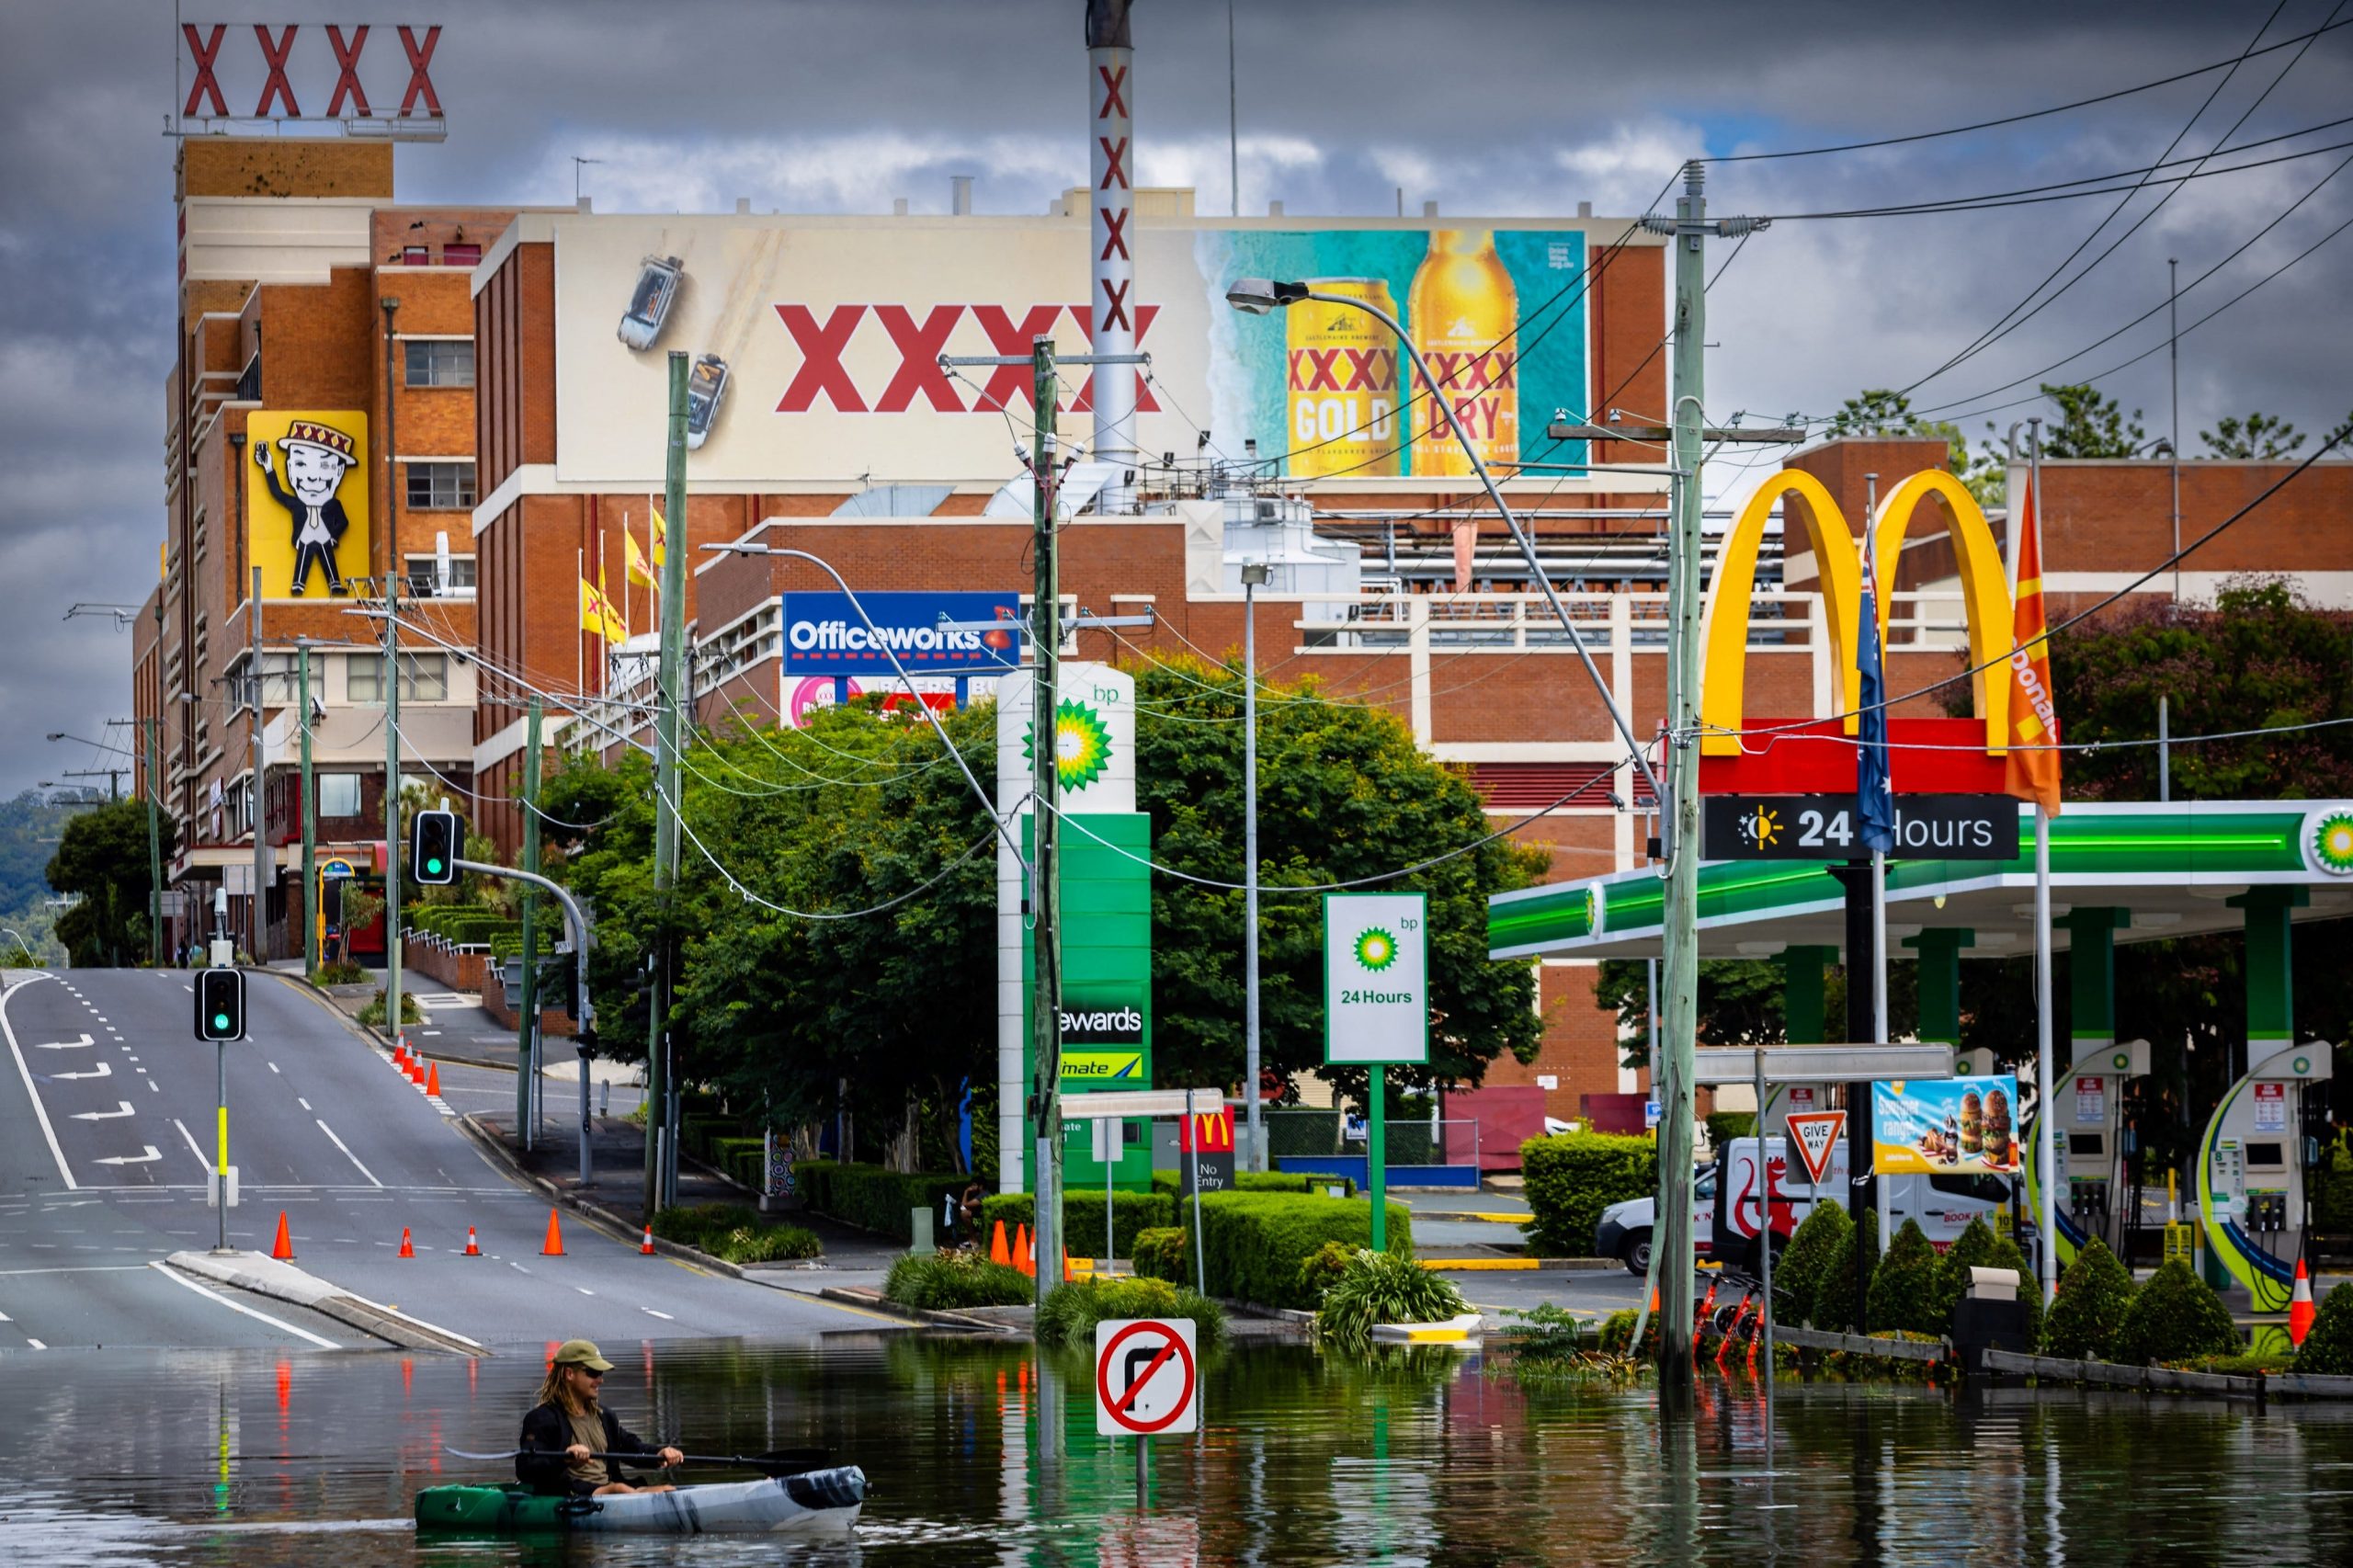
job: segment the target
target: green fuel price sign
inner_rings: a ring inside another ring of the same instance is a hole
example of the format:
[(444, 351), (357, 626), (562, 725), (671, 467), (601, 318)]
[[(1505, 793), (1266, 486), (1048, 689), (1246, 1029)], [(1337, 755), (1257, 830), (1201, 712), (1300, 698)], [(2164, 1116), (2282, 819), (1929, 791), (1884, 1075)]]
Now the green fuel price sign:
[(1327, 1063), (1418, 1064), (1427, 1061), (1427, 895), (1415, 893), (1331, 893), (1324, 898)]

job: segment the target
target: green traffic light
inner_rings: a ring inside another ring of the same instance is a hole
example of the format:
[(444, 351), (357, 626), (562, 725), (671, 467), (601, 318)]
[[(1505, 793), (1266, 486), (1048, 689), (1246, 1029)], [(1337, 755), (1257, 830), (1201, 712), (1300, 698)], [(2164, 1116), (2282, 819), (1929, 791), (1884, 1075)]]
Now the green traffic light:
[(441, 860), (437, 858), (428, 858), (426, 864), (427, 870), (436, 875), (439, 874), (443, 869)]
[(227, 1015), (216, 1013), (212, 1020), (214, 1028), (218, 1030), (226, 1031), (230, 1026), (230, 1019)]

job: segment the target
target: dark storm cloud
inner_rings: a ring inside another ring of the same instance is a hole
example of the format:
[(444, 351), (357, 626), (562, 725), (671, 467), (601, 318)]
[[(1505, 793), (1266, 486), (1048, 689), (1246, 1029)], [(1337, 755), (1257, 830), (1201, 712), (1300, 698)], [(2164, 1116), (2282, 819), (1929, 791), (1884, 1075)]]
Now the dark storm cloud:
[[(1437, 199), (1449, 212), (1633, 214), (1688, 156), (1900, 133), (2014, 113), (2224, 59), (2245, 46), (2269, 9), (2158, 1), (2127, 6), (1574, 5), (1505, 0), (1407, 5), (1381, 0), (1245, 0), (1237, 21), (1244, 210), (1376, 215)], [(296, 83), (315, 113), (334, 78), (320, 22), (360, 16), (375, 23), (363, 68), (379, 111), (396, 107), (404, 75), (393, 21), (446, 24), (433, 74), (452, 123), (448, 142), (400, 153), (403, 198), (490, 204), (570, 203), (575, 154), (599, 208), (884, 210), (894, 196), (943, 209), (949, 173), (976, 174), (982, 210), (1032, 211), (1085, 175), (1080, 0), (860, 0), (858, 4), (435, 3), (243, 0), (188, 12), (233, 22), (222, 76), (233, 108), (250, 108), (262, 79), (247, 21), (299, 19)], [(55, 619), (73, 599), (138, 601), (153, 584), (173, 290), (170, 143), (158, 134), (173, 97), (174, 40), (165, 0), (10, 7), (0, 75), (0, 533), (10, 571), (0, 639), (1, 790), (56, 774), (37, 736), (129, 711), (127, 640), (105, 621)], [(1824, 411), (1861, 386), (1909, 383), (1979, 334), (2090, 232), (2112, 198), (1956, 217), (1777, 225), (1750, 243), (1711, 297), (1711, 413)], [(1713, 210), (1784, 213), (2005, 188), (2136, 166), (2160, 154), (2219, 78), (2210, 76), (2001, 132), (1840, 156), (1711, 167)], [(2164, 297), (2165, 257), (2180, 256), (2185, 282), (2286, 207), (2336, 164), (2333, 156), (2190, 186), (2079, 287), (1986, 353), (1921, 389), (1919, 403), (1995, 403), (2018, 392), (1970, 399), (2097, 337)], [(2183, 344), (2184, 435), (2224, 414), (2262, 407), (2324, 429), (2353, 407), (2341, 358), (2353, 239), (2344, 237)], [(1138, 0), (1140, 177), (1197, 186), (1201, 211), (1227, 209), (1225, 6), (1217, 0)], [(2353, 28), (2314, 44), (2237, 133), (2242, 141), (2337, 118), (2353, 97)], [(2185, 324), (2353, 213), (2353, 170), (2182, 306)], [(2290, 60), (2287, 51), (2245, 64), (2181, 145), (2201, 153)], [(2163, 354), (2110, 383), (2164, 427)], [(2157, 342), (2162, 316), (2060, 374), (2099, 370)], [(2289, 0), (2266, 37), (2317, 27), (2325, 0)]]

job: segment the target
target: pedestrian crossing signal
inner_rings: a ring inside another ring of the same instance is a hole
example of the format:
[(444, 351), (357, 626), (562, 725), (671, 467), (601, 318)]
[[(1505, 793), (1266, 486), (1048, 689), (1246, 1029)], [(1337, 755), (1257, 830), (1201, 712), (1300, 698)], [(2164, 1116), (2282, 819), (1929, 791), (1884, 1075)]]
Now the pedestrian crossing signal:
[(460, 843), (458, 820), (454, 812), (439, 810), (418, 811), (412, 823), (412, 876), (419, 884), (444, 885), (454, 882)]
[(245, 1037), (244, 1010), (244, 983), (242, 971), (233, 968), (213, 968), (199, 971), (195, 986), (195, 1034), (199, 1041), (215, 1042), (241, 1040)]

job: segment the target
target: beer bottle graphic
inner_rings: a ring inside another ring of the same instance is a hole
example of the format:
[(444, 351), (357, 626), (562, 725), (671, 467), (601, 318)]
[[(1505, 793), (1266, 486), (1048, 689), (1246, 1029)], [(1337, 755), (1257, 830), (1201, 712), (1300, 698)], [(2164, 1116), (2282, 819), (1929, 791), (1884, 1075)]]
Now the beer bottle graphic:
[(1468, 475), (1473, 470), (1434, 398), (1447, 397), (1481, 459), (1490, 465), (1516, 462), (1518, 455), (1518, 344), (1510, 335), (1516, 324), (1517, 299), (1513, 280), (1495, 249), (1493, 231), (1432, 231), (1427, 250), (1408, 290), (1407, 331), (1438, 384), (1435, 392), (1416, 381), (1413, 414), (1412, 472), (1417, 475)]

